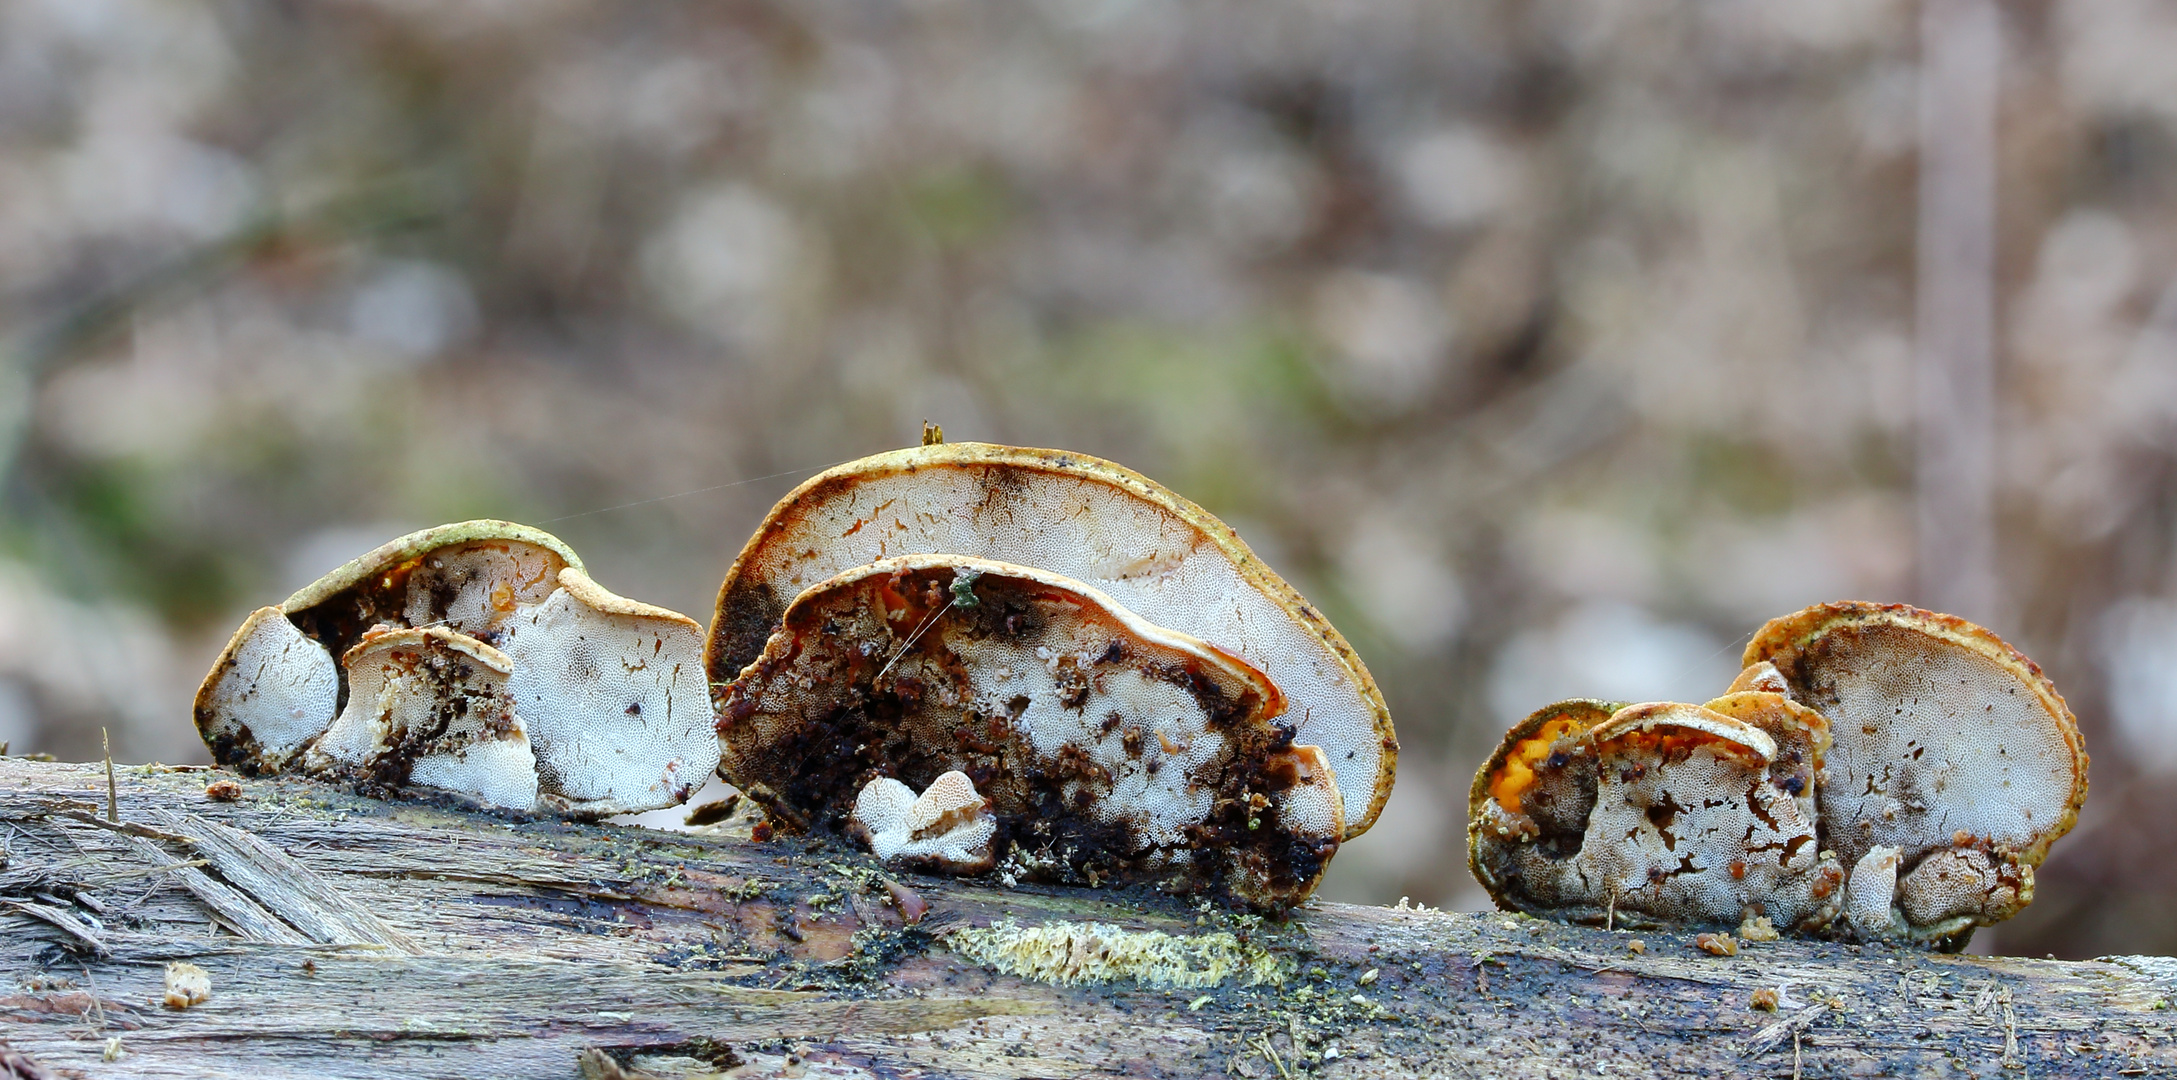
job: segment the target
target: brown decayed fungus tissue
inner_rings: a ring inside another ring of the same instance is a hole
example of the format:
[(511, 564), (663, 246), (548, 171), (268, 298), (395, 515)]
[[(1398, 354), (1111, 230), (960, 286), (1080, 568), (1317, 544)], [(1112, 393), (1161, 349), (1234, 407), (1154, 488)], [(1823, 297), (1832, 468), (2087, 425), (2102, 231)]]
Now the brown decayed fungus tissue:
[(1286, 907), (1311, 892), (1345, 831), (1336, 777), (1319, 747), (1298, 743), (1279, 686), (1241, 658), (1187, 634), (1157, 626), (1091, 585), (1042, 569), (953, 554), (917, 554), (855, 566), (800, 591), (759, 653), (720, 694), (721, 772), (791, 826), (853, 832), (882, 856), (961, 873), (991, 866), (1044, 880), (1119, 885), (1139, 883), (1266, 908)]
[(489, 805), (590, 817), (660, 808), (682, 802), (715, 766), (717, 751), (701, 664), (701, 629), (685, 616), (618, 597), (595, 585), (572, 550), (548, 533), (504, 521), (472, 521), (430, 529), (396, 539), (334, 571), (282, 603), (253, 613), (230, 642), (197, 693), (196, 726), (219, 762), (252, 774), (297, 769), (356, 781), (371, 791), (389, 791), (411, 785), (449, 790)]
[(789, 605), (805, 590), (843, 571), (889, 557), (930, 552), (979, 557), (1034, 567), (1086, 583), (1148, 622), (1204, 640), (1262, 671), (1290, 704), (1297, 742), (1321, 748), (1342, 794), (1348, 839), (1369, 828), (1391, 790), (1397, 746), (1387, 707), (1362, 662), (1329, 622), (1256, 557), (1232, 529), (1202, 509), (1131, 470), (1086, 455), (976, 443), (935, 444), (877, 455), (831, 469), (803, 484), (777, 505), (739, 555), (722, 586), (706, 660), (713, 685), (731, 683), (763, 650)]
[(1902, 605), (1823, 604), (1767, 624), (1748, 645), (1744, 670), (1726, 695), (1706, 704), (1565, 702), (1539, 711), (1515, 726), (1477, 776), (1470, 801), (1470, 865), (1501, 907), (1578, 921), (1709, 928), (1751, 926), (1850, 939), (1962, 948), (1974, 927), (2006, 919), (2032, 901), (2034, 868), (2075, 820), (2086, 791), (2086, 759), (2074, 718), (2038, 668), (1987, 630), (1961, 620)]

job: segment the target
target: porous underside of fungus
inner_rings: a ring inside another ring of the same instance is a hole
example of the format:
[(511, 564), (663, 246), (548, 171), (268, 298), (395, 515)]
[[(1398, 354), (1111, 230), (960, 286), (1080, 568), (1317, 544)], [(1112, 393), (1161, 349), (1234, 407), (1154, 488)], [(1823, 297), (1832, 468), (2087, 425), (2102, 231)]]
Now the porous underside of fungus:
[(909, 786), (889, 777), (876, 777), (861, 789), (849, 819), (848, 834), (868, 847), (882, 861), (945, 874), (968, 875), (983, 873), (994, 867), (993, 843), (997, 821), (967, 775), (952, 770), (942, 774), (919, 797)]
[(1087, 583), (1154, 624), (1192, 635), (1237, 655), (1269, 676), (1291, 704), (1299, 742), (1319, 746), (1333, 769), (1347, 809), (1348, 838), (1371, 825), (1391, 790), (1397, 745), (1387, 707), (1362, 661), (1326, 619), (1256, 557), (1232, 529), (1199, 507), (1130, 470), (1083, 454), (955, 442), (886, 453), (833, 468), (802, 485), (778, 504), (744, 548), (722, 586), (705, 662), (714, 685), (730, 681), (761, 652), (788, 606), (802, 590), (853, 567), (908, 553), (955, 553), (1032, 566)]
[[(404, 536), (350, 562), (273, 608), (259, 609), (238, 631), (199, 690), (194, 710), (198, 728), (217, 761), (254, 774), (296, 766), (368, 780), (382, 789), (397, 781), (458, 791), (492, 805), (596, 817), (681, 803), (715, 766), (717, 751), (701, 667), (701, 629), (685, 616), (618, 597), (593, 583), (572, 550), (545, 532), (506, 522), (473, 520)], [(464, 750), (462, 769), (449, 774), (442, 751), (474, 726), (455, 711), (458, 702), (510, 702), (513, 729), (524, 736), (520, 755), (505, 738)], [(429, 641), (364, 648), (392, 631), (437, 631)], [(416, 670), (386, 668), (396, 655), (416, 658)], [(465, 665), (472, 671), (452, 680), (439, 673)], [(337, 726), (341, 738), (312, 752)]]
[(1717, 702), (1783, 729), (1784, 740), (1715, 708), (1665, 703), (1622, 706), (1583, 700), (1547, 706), (1517, 726), (1477, 777), (1471, 806), (1470, 853), (1476, 877), (1507, 907), (1582, 921), (1615, 922), (1634, 927), (1683, 925), (1732, 927), (1760, 915), (1780, 926), (1814, 930), (1830, 923), (1845, 875), (1833, 857), (1824, 857), (1795, 795), (1819, 762), (1790, 763), (1779, 744), (1813, 747), (1821, 740), (1799, 728), (1790, 710), (1736, 696)]
[(1294, 745), (1279, 689), (1259, 671), (1213, 646), (1147, 622), (1084, 583), (1038, 569), (960, 556), (916, 555), (856, 567), (802, 591), (758, 657), (722, 693), (718, 731), (725, 751), (720, 771), (790, 826), (840, 831), (864, 787), (882, 776), (921, 788), (956, 770), (986, 799), (995, 822), (994, 855), (1008, 870), (1047, 880), (1101, 884), (1147, 883), (1174, 892), (1207, 892), (1266, 909), (1290, 905), (1312, 892), (1344, 832), (1339, 790), (1317, 747)]
[[(2031, 901), (2034, 868), (2074, 822), (2087, 790), (2087, 759), (2074, 716), (2038, 666), (1986, 629), (1957, 618), (1906, 606), (1848, 602), (1818, 605), (1764, 625), (1745, 651), (1750, 678), (1771, 667), (1795, 700), (1828, 717), (1835, 739), (1818, 799), (1823, 843), (1847, 864), (1896, 879), (1895, 937), (1958, 942), (1973, 927), (2006, 919)], [(1854, 897), (1879, 891), (1878, 881), (1858, 882), (1855, 868)]]

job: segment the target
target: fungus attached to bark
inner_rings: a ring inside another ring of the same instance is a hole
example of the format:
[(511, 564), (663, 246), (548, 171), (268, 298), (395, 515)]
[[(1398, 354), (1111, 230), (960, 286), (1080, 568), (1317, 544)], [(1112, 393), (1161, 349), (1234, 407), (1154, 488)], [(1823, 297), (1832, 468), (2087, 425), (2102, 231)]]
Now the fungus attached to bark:
[(595, 816), (659, 808), (683, 801), (715, 765), (717, 750), (700, 663), (701, 629), (687, 617), (612, 595), (591, 581), (574, 552), (548, 533), (503, 521), (471, 521), (403, 536), (337, 569), (275, 608), (259, 609), (239, 630), (197, 693), (195, 722), (217, 761), (253, 774), (302, 766), (366, 780), (380, 787), (409, 783), (449, 788), (494, 805)]
[[(1738, 927), (1750, 916), (1763, 915), (1778, 925), (1810, 929), (1828, 924), (1844, 875), (1832, 859), (1823, 859), (1789, 786), (1774, 781), (1779, 742), (1761, 728), (1707, 707), (1666, 703), (1625, 706), (1605, 715), (1605, 703), (1576, 701), (1550, 706), (1517, 725), (1477, 778), (1471, 802), (1470, 844), (1475, 874), (1503, 906), (1582, 921), (1628, 924)], [(1756, 702), (1725, 700), (1724, 705), (1752, 710)]]
[[(1899, 912), (1894, 935), (1959, 945), (1972, 928), (2010, 917), (2032, 900), (2034, 868), (2074, 822), (2087, 790), (2087, 759), (2074, 717), (2038, 667), (1991, 632), (1961, 619), (1906, 606), (1849, 602), (1819, 605), (1768, 623), (1755, 636), (1744, 656), (1748, 667), (1772, 666), (1795, 700), (1827, 716), (1835, 739), (1818, 798), (1824, 845), (1854, 867), (1853, 902), (1876, 893), (1884, 876), (1894, 874)], [(1898, 849), (1893, 861), (1870, 857), (1887, 848)]]
[(920, 796), (899, 781), (886, 776), (873, 779), (858, 794), (847, 831), (883, 861), (941, 873), (968, 875), (986, 872), (994, 866), (992, 843), (997, 828), (986, 801), (977, 792), (971, 779), (957, 770), (940, 774)]
[(758, 657), (720, 695), (721, 772), (786, 824), (837, 831), (862, 801), (871, 842), (899, 830), (875, 827), (911, 810), (911, 786), (943, 787), (956, 771), (988, 805), (994, 857), (1011, 871), (1049, 880), (1103, 884), (1148, 883), (1174, 892), (1209, 892), (1261, 907), (1283, 907), (1312, 891), (1344, 831), (1339, 791), (1318, 748), (1294, 743), (1280, 690), (1258, 670), (1212, 645), (1150, 623), (1084, 583), (1048, 571), (969, 557), (925, 554), (860, 565), (801, 591)]
[(1128, 469), (1083, 454), (958, 442), (891, 452), (840, 466), (811, 479), (779, 503), (740, 554), (722, 587), (705, 661), (714, 686), (731, 682), (759, 655), (795, 596), (833, 575), (880, 559), (918, 553), (952, 553), (1027, 565), (1084, 582), (1150, 622), (1199, 638), (1242, 659), (1268, 676), (1290, 702), (1298, 742), (1320, 746), (1344, 799), (1348, 838), (1371, 825), (1390, 790), (1397, 747), (1387, 708), (1362, 662), (1330, 623), (1255, 556), (1233, 530), (1199, 507)]
[(1469, 803), (1473, 872), (1502, 907), (1577, 920), (1704, 925), (1745, 920), (1803, 933), (1963, 947), (1973, 928), (2005, 919), (2032, 902), (2035, 867), (2074, 821), (2086, 791), (2086, 761), (2075, 720), (2037, 667), (1984, 628), (1916, 608), (1848, 602), (1822, 605), (1770, 622), (1756, 634), (1729, 692), (1705, 705), (1651, 704), (1620, 708), (1579, 701), (1550, 706), (1515, 726), (1477, 776)]

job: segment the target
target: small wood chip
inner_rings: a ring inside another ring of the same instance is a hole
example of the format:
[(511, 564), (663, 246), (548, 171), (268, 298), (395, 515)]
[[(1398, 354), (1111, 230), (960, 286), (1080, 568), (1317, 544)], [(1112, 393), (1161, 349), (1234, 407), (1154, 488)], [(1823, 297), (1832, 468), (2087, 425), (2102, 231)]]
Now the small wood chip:
[(222, 778), (209, 783), (205, 790), (206, 797), (214, 801), (229, 802), (239, 799), (243, 792), (241, 785), (233, 779)]
[(182, 960), (167, 963), (165, 970), (165, 991), (163, 1002), (169, 1009), (185, 1009), (207, 1001), (211, 995), (211, 985), (208, 971), (196, 965)]
[(1736, 956), (1738, 952), (1738, 943), (1729, 933), (1702, 933), (1695, 940), (1696, 947), (1718, 956)]
[(1757, 988), (1751, 994), (1751, 1008), (1759, 1010), (1773, 1012), (1778, 1008), (1779, 996), (1777, 990), (1770, 988)]
[(1646, 951), (1646, 944), (1644, 940), (1635, 938), (1627, 942), (1627, 951), (1635, 955), (1644, 955)]

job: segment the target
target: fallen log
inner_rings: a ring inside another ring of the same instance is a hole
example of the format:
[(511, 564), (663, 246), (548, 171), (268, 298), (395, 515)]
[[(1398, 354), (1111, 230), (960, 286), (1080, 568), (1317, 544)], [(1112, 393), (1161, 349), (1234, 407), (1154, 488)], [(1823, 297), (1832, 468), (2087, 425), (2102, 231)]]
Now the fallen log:
[[(109, 819), (104, 768), (3, 758), (0, 774), (0, 1077), (685, 1077), (1484, 1076), (1488, 1077), (1950, 1075), (2089, 1077), (2177, 1075), (2177, 960), (2133, 956), (2081, 962), (1934, 954), (1806, 941), (1744, 942), (1735, 956), (1711, 955), (1690, 935), (1571, 927), (1517, 916), (1310, 903), (1283, 920), (1261, 919), (1142, 891), (1115, 892), (888, 874), (863, 854), (816, 839), (753, 840), (744, 817), (705, 836), (478, 812), (451, 805), (379, 802), (305, 779), (247, 778), (230, 802), (206, 794), (219, 773), (154, 765), (119, 767), (116, 817)], [(163, 1004), (169, 962), (190, 962), (209, 974), (210, 998), (182, 1009)]]

